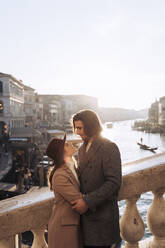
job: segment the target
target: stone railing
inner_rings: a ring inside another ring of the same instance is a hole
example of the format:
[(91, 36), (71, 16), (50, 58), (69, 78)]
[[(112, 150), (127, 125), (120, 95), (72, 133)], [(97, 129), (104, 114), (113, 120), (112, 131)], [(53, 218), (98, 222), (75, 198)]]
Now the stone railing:
[[(165, 189), (165, 153), (160, 154), (156, 155), (130, 163), (123, 165), (123, 184), (119, 193), (119, 200), (126, 199), (126, 206), (125, 211), (120, 220), (121, 237), (125, 240), (125, 248), (143, 247), (150, 248), (165, 248), (165, 202), (163, 196)], [(145, 231), (144, 223), (138, 211), (136, 204), (141, 194), (148, 191), (152, 191), (154, 195), (154, 199), (147, 213), (147, 224), (150, 231), (153, 237), (153, 241), (146, 242), (140, 245), (139, 241), (143, 238)]]
[(50, 216), (54, 198), (52, 194), (47, 187), (44, 187), (39, 190), (33, 192), (22, 195), (17, 196), (6, 200), (2, 200), (0, 203), (0, 248), (14, 248), (18, 247), (17, 242), (18, 238), (15, 236), (20, 233), (31, 230), (34, 234), (34, 238), (32, 248), (43, 248), (47, 247), (47, 245), (44, 237), (44, 233)]
[[(125, 211), (120, 220), (121, 234), (122, 237), (125, 241), (125, 248), (143, 247), (150, 248), (165, 248), (165, 202), (163, 196), (165, 189), (165, 153), (156, 155), (123, 165), (123, 183), (119, 195), (119, 201), (125, 199), (126, 201), (126, 206)], [(16, 245), (17, 235), (23, 232), (31, 230), (34, 234), (34, 238), (32, 248), (46, 248), (47, 244), (44, 237), (44, 233), (50, 216), (53, 203), (53, 195), (46, 186), (40, 189), (40, 190), (4, 200), (0, 202), (0, 248), (12, 248), (19, 247)], [(143, 238), (145, 231), (144, 223), (138, 211), (136, 204), (137, 200), (139, 199), (141, 194), (148, 191), (152, 191), (154, 195), (154, 199), (147, 213), (147, 224), (153, 237), (153, 241), (146, 242), (145, 246), (141, 246), (140, 240)]]

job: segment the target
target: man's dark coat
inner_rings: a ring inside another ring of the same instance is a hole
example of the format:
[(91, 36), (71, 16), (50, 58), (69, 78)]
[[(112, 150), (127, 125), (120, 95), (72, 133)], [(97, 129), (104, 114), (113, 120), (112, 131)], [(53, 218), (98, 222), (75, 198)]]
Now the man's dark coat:
[(81, 221), (83, 236), (84, 244), (87, 246), (106, 246), (110, 245), (114, 243), (120, 238), (119, 221), (119, 211), (117, 201), (117, 197), (121, 184), (121, 164), (120, 153), (118, 148), (116, 144), (100, 136), (99, 136), (92, 142), (91, 146), (87, 152), (85, 143), (81, 146), (79, 150), (78, 161), (78, 172), (80, 183), (80, 191), (85, 195), (84, 198), (89, 208), (87, 212), (81, 216)]

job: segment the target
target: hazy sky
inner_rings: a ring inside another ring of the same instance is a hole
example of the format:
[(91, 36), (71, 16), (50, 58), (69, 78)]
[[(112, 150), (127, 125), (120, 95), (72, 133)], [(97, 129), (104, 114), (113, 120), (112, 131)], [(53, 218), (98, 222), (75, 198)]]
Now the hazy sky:
[(0, 71), (6, 73), (11, 74), (25, 83), (36, 89), (37, 93), (48, 94), (84, 94), (98, 97), (100, 106), (131, 108), (139, 109), (149, 107), (151, 103), (160, 97), (165, 95), (165, 0), (57, 0), (0, 0), (1, 9), (0, 14)]

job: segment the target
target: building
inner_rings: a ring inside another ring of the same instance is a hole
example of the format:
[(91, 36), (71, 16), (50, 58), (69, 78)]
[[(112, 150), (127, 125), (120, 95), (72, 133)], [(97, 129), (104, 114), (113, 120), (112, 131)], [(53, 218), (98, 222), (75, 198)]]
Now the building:
[(60, 96), (54, 95), (38, 95), (38, 100), (40, 104), (43, 104), (43, 121), (39, 123), (40, 125), (40, 127), (55, 127), (53, 128), (59, 127), (62, 121), (62, 107), (61, 100)]
[(5, 124), (10, 131), (12, 129), (26, 126), (36, 128), (69, 128), (69, 123), (72, 115), (78, 111), (82, 109), (90, 109), (98, 112), (98, 102), (97, 98), (89, 96), (83, 95), (38, 95), (32, 87), (23, 84), (21, 80), (18, 80), (11, 75), (10, 74), (0, 73), (0, 132), (1, 134)]
[(60, 126), (63, 128), (68, 127), (71, 117), (73, 114), (82, 109), (90, 109), (94, 111), (98, 112), (98, 102), (97, 98), (89, 96), (83, 95), (39, 95), (40, 100), (43, 104), (43, 119), (48, 122), (50, 126), (54, 125), (55, 126)]
[(18, 80), (11, 75), (3, 73), (0, 73), (0, 127), (1, 129), (4, 122), (6, 126), (7, 125), (9, 132), (11, 128), (20, 127), (24, 127), (25, 123), (24, 104), (24, 86), (22, 82), (23, 81)]
[(161, 97), (159, 100), (159, 125), (164, 126), (165, 126), (165, 97)]
[(35, 93), (35, 106), (36, 116), (36, 120), (35, 127), (38, 128), (40, 127), (40, 124), (43, 120), (43, 104), (44, 103), (40, 102), (40, 99), (37, 93)]
[(152, 102), (150, 109), (149, 107), (148, 115), (148, 119), (151, 123), (156, 124), (158, 124), (159, 116), (159, 101), (156, 100), (153, 104)]
[(36, 123), (37, 119), (36, 101), (36, 96), (35, 89), (32, 88), (28, 86), (24, 85), (24, 106), (25, 118), (25, 122), (26, 126), (30, 127), (34, 127)]

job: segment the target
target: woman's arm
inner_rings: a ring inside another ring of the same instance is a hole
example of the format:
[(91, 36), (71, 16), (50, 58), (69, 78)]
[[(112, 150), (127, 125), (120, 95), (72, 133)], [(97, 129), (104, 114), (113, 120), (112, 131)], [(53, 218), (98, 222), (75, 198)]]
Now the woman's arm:
[(62, 195), (64, 199), (71, 203), (73, 201), (82, 198), (82, 194), (80, 192), (74, 185), (67, 174), (58, 173), (53, 175), (53, 181), (52, 186), (54, 191), (57, 192)]

